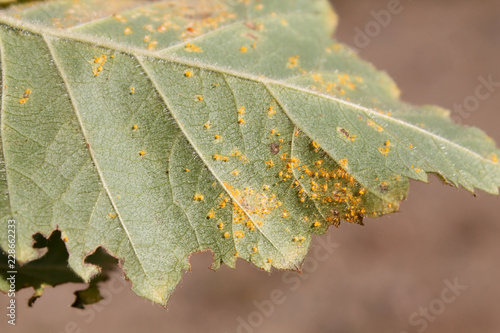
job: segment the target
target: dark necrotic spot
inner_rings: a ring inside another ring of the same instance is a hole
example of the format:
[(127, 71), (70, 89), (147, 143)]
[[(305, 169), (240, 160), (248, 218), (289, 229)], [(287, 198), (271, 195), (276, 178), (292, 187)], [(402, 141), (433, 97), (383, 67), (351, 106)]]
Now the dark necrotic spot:
[(279, 145), (275, 143), (271, 143), (270, 146), (270, 152), (275, 155), (279, 153), (280, 149), (280, 146)]
[(350, 136), (350, 135), (348, 131), (342, 128), (340, 130), (341, 134), (342, 132), (348, 139)]
[(329, 211), (331, 212), (331, 213), (334, 217), (338, 217), (340, 213), (337, 209), (333, 209)]

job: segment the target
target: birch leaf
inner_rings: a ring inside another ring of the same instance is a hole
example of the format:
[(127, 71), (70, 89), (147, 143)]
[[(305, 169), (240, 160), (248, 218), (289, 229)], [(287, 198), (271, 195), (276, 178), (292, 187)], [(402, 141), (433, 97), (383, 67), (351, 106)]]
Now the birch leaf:
[[(56, 228), (67, 245), (69, 266), (82, 281), (90, 281), (100, 270), (84, 259), (101, 246), (119, 260), (136, 293), (164, 306), (189, 264), (189, 256), (194, 252), (212, 250), (214, 270), (224, 263), (232, 267), (240, 257), (264, 269), (298, 269), (307, 252), (313, 234), (323, 234), (330, 225), (339, 225), (342, 220), (361, 224), (363, 217), (375, 217), (396, 211), (407, 193), (410, 179), (426, 181), (429, 172), (454, 185), (498, 194), (500, 183), (499, 152), (490, 138), (478, 129), (459, 126), (450, 121), (448, 112), (438, 107), (416, 107), (400, 101), (398, 88), (387, 75), (360, 59), (349, 48), (331, 39), (337, 19), (326, 0), (205, 1), (201, 0), (167, 1), (97, 0), (28, 2), (11, 6), (0, 13), (0, 40), (2, 77), (0, 133), (0, 217), (2, 226), (15, 219), (17, 228), (16, 258), (21, 262), (33, 261), (41, 255), (32, 246), (32, 234), (50, 235)], [(0, 245), (7, 251), (9, 242), (7, 232), (0, 232)]]

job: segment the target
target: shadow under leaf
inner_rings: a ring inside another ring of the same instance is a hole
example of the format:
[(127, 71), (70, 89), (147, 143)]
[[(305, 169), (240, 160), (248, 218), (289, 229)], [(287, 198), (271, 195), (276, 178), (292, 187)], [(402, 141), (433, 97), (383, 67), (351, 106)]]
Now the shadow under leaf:
[[(0, 276), (4, 281), (10, 276), (7, 271), (15, 271), (15, 286), (16, 291), (26, 288), (32, 287), (35, 291), (33, 295), (28, 302), (28, 306), (32, 306), (36, 300), (43, 294), (44, 289), (48, 286), (54, 287), (66, 283), (85, 283), (69, 266), (68, 261), (69, 255), (65, 243), (61, 238), (61, 231), (55, 230), (47, 239), (40, 233), (33, 235), (34, 244), (32, 248), (42, 249), (46, 249), (46, 253), (40, 258), (27, 263), (23, 265), (16, 263), (14, 270), (7, 267), (8, 258), (8, 254), (0, 248)], [(109, 273), (113, 270), (117, 268), (118, 260), (110, 255), (100, 247), (85, 259), (85, 262), (91, 264), (101, 267), (101, 272), (90, 281), (87, 289), (74, 292), (76, 298), (72, 306), (83, 309), (85, 305), (93, 304), (103, 299), (98, 290), (98, 283), (103, 282), (109, 279)]]

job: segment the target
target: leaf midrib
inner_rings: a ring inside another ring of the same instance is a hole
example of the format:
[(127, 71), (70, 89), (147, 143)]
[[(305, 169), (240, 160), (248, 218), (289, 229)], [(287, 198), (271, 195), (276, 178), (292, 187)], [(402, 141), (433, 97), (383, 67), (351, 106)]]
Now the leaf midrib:
[[(436, 134), (414, 125), (378, 112), (372, 109), (332, 96), (323, 94), (274, 79), (270, 79), (264, 76), (259, 76), (227, 69), (217, 66), (210, 65), (200, 62), (192, 61), (172, 56), (167, 56), (164, 54), (160, 54), (163, 50), (154, 51), (128, 46), (100, 37), (92, 37), (88, 35), (76, 33), (66, 30), (60, 30), (31, 23), (7, 16), (5, 13), (0, 13), (0, 24), (6, 25), (9, 28), (14, 28), (30, 32), (41, 36), (48, 35), (62, 39), (88, 44), (106, 49), (112, 50), (131, 55), (137, 58), (141, 56), (161, 60), (228, 75), (260, 83), (266, 85), (273, 84), (319, 97), (331, 100), (359, 110), (368, 114), (372, 114), (386, 119), (392, 122), (396, 122), (411, 129), (425, 134), (476, 157), (485, 162), (496, 165), (494, 162), (469, 149)], [(298, 127), (301, 128), (300, 124), (293, 123)]]

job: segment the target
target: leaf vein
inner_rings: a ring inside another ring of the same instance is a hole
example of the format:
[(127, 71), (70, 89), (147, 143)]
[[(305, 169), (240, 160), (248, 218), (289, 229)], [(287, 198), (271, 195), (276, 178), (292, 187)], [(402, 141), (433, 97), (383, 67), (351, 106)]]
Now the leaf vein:
[(45, 42), (53, 60), (56, 68), (58, 69), (60, 76), (68, 93), (69, 98), (71, 102), (84, 138), (87, 144), (89, 154), (94, 164), (99, 178), (116, 213), (130, 243), (134, 253), (146, 277), (149, 279), (148, 274), (142, 262), (132, 238), (132, 237), (126, 226), (115, 202), (98, 163), (96, 157), (90, 144), (90, 142), (86, 133), (86, 129), (84, 125), (74, 99), (73, 94), (66, 77), (62, 70), (57, 57), (48, 36), (42, 34), (42, 37)]

